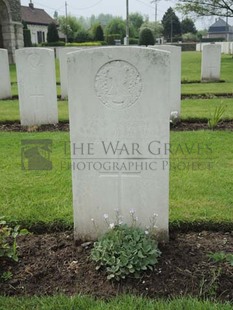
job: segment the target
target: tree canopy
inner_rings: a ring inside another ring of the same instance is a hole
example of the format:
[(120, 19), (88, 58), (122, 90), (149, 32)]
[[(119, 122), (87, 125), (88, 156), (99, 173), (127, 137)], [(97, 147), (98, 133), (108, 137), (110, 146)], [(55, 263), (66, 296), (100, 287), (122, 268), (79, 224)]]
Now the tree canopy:
[(58, 33), (57, 26), (54, 22), (52, 23), (51, 23), (48, 25), (47, 40), (49, 43), (54, 42), (55, 42), (59, 41), (59, 37)]
[(122, 40), (125, 36), (126, 32), (126, 27), (125, 23), (122, 18), (118, 17), (117, 17), (113, 19), (106, 25), (105, 30), (105, 35), (119, 34)]
[(181, 23), (181, 28), (182, 34), (189, 33), (193, 33), (194, 35), (197, 31), (194, 23), (192, 20), (193, 19), (188, 18), (186, 18), (182, 20)]
[(162, 24), (164, 28), (163, 33), (165, 37), (166, 38), (171, 40), (172, 42), (172, 38), (176, 36), (181, 35), (181, 25), (179, 19), (176, 15), (172, 8), (170, 7), (165, 13), (162, 19)]
[(152, 32), (154, 36), (154, 38), (158, 38), (162, 36), (163, 32), (163, 25), (161, 23), (157, 22), (151, 22), (147, 21), (143, 23), (140, 28), (140, 31), (145, 28), (147, 28), (151, 29)]
[(83, 27), (79, 20), (74, 16), (68, 15), (67, 18), (64, 16), (59, 16), (58, 18), (59, 26), (62, 32), (67, 35), (68, 41), (73, 41), (75, 38), (78, 32), (82, 30), (83, 28)]
[(139, 45), (144, 45), (148, 46), (149, 45), (153, 45), (155, 44), (155, 40), (152, 32), (150, 28), (144, 28), (140, 31), (139, 38)]
[(177, 5), (177, 9), (186, 15), (193, 13), (199, 16), (226, 16), (233, 17), (233, 0), (194, 0), (196, 1), (190, 0), (179, 0), (179, 2)]

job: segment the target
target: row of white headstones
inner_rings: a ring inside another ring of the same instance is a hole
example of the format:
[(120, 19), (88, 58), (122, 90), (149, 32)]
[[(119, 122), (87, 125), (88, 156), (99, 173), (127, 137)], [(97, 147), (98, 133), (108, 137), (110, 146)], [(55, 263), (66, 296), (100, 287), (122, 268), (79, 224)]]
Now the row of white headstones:
[[(56, 123), (58, 122), (56, 83), (54, 57), (52, 50), (46, 49), (33, 48), (31, 49), (22, 49), (16, 51), (16, 59), (19, 93), (20, 113), (21, 125), (36, 125)], [(165, 45), (157, 45), (149, 48), (171, 52), (171, 79), (169, 91), (171, 95), (170, 106), (170, 112), (176, 112), (178, 117), (180, 115), (181, 105), (180, 97), (181, 91), (181, 51), (180, 47)], [(202, 58), (202, 70), (201, 77), (202, 81), (219, 80), (220, 76), (221, 54), (220, 45), (216, 44), (210, 44), (204, 46)], [(11, 98), (11, 88), (8, 59), (6, 50), (0, 48), (0, 99)], [(68, 96), (67, 73), (67, 57), (68, 53), (78, 51), (78, 48), (62, 48), (59, 53), (61, 91), (61, 98), (65, 100)]]
[[(180, 48), (170, 46), (165, 48), (171, 52), (164, 51), (165, 47), (156, 48), (136, 47), (107, 47), (79, 50), (67, 54), (67, 50), (60, 55), (61, 64), (60, 69), (65, 71), (65, 83), (68, 90), (72, 175), (75, 239), (94, 239), (108, 229), (106, 223), (114, 222), (116, 215), (121, 215), (125, 223), (130, 223), (133, 216), (137, 216), (139, 225), (146, 229), (158, 215), (156, 226), (158, 238), (164, 240), (168, 240), (169, 170), (169, 161), (170, 115), (172, 111), (180, 111), (180, 78), (181, 72)], [(21, 120), (22, 125), (32, 125), (44, 123), (54, 123), (58, 122), (54, 55), (52, 50), (35, 48), (16, 50), (16, 60)], [(216, 61), (214, 66), (210, 66), (212, 74)]]

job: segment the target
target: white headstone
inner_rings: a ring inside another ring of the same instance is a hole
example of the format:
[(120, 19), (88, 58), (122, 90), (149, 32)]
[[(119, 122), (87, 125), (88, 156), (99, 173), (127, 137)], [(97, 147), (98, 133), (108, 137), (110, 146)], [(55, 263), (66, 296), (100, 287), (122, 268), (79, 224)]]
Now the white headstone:
[(169, 170), (169, 157), (166, 144), (169, 143), (169, 128), (170, 106), (169, 98), (170, 80), (170, 53), (153, 49), (137, 47), (104, 47), (83, 51), (79, 51), (68, 55), (68, 83), (72, 169), (75, 239), (94, 239), (108, 229), (103, 217), (106, 213), (112, 223), (115, 219), (115, 210), (117, 209), (126, 223), (131, 223), (130, 209), (134, 209), (141, 227), (145, 228), (149, 226), (154, 214), (158, 214), (157, 226), (160, 238), (164, 240), (168, 239)]
[(67, 99), (68, 95), (67, 75), (67, 57), (68, 53), (73, 52), (79, 50), (79, 48), (73, 47), (64, 47), (66, 48), (61, 48), (59, 51), (59, 58), (60, 72), (60, 76), (61, 94), (61, 98), (63, 99)]
[(201, 74), (201, 80), (204, 81), (216, 81), (220, 80), (221, 59), (221, 46), (217, 44), (209, 44), (204, 46), (203, 47), (202, 55)]
[(22, 49), (16, 50), (16, 63), (18, 84), (19, 100), (21, 124), (27, 126), (31, 125), (54, 124), (58, 122), (57, 94), (56, 91), (56, 81), (55, 68), (54, 51), (50, 49), (40, 48), (26, 48)]
[(222, 46), (222, 53), (226, 54), (230, 54), (230, 42), (221, 42)]
[(196, 51), (199, 52), (201, 51), (201, 43), (197, 43), (196, 46)]
[(4, 99), (12, 97), (11, 96), (11, 88), (10, 77), (9, 66), (8, 53), (6, 49), (0, 49), (0, 99)]
[(154, 48), (167, 51), (171, 53), (171, 80), (170, 87), (171, 101), (170, 99), (171, 104), (170, 108), (170, 112), (178, 112), (178, 116), (180, 115), (181, 111), (181, 47), (170, 45), (166, 44), (168, 45), (156, 45), (152, 47)]
[(233, 52), (233, 42), (230, 42), (230, 53), (232, 56)]

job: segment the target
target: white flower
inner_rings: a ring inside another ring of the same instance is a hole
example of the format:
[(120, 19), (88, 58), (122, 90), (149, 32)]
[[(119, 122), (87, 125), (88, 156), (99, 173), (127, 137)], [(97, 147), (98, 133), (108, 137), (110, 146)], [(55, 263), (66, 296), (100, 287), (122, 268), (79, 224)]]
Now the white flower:
[(108, 217), (108, 214), (104, 214), (104, 219), (108, 219), (109, 215)]
[(94, 222), (94, 220), (95, 219), (91, 218), (91, 221)]
[(115, 225), (114, 223), (110, 223), (109, 225), (110, 229), (112, 229), (116, 226)]
[(145, 233), (147, 236), (149, 233), (149, 231), (146, 230)]
[(158, 216), (158, 214), (154, 213), (153, 216), (157, 218)]
[(131, 209), (130, 212), (130, 214), (135, 214), (135, 210), (133, 209)]

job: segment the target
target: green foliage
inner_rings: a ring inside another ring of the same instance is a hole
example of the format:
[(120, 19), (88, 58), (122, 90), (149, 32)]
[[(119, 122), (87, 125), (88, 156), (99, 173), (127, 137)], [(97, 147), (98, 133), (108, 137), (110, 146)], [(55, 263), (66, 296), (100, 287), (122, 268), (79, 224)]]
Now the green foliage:
[(108, 45), (115, 45), (115, 40), (121, 40), (121, 35), (119, 34), (110, 34), (112, 35), (107, 35), (105, 38), (106, 41)]
[(129, 13), (129, 18), (130, 32), (130, 36), (133, 37), (139, 37), (140, 28), (144, 21), (144, 17), (139, 13), (131, 13), (130, 15)]
[(150, 28), (144, 28), (140, 31), (139, 38), (139, 45), (153, 45), (155, 44), (155, 40), (152, 32)]
[(217, 126), (221, 120), (224, 113), (226, 109), (226, 108), (221, 102), (221, 105), (217, 106), (214, 111), (213, 115), (211, 117), (208, 121), (208, 128), (214, 130)]
[(109, 14), (104, 14), (102, 13), (97, 16), (93, 15), (89, 18), (89, 22), (91, 26), (97, 23), (103, 25), (107, 25), (111, 20), (115, 18), (113, 15)]
[(54, 46), (52, 47), (59, 46), (65, 46), (66, 43), (62, 41), (58, 41), (56, 42), (50, 42), (50, 43), (48, 42), (44, 42), (40, 45), (43, 46)]
[(68, 40), (69, 42), (73, 42), (76, 36), (77, 32), (84, 28), (83, 27), (79, 20), (74, 16), (70, 15), (68, 15), (67, 18), (64, 16), (60, 16), (58, 17), (59, 27), (62, 32), (67, 35)]
[(166, 39), (169, 39), (171, 42), (173, 39), (173, 37), (182, 35), (181, 34), (181, 25), (179, 19), (176, 15), (172, 8), (170, 7), (165, 13), (162, 19), (162, 24), (164, 28), (163, 33)]
[(132, 45), (130, 44), (134, 45), (138, 45), (139, 41), (139, 39), (133, 38), (129, 38), (129, 44)]
[(163, 32), (163, 25), (161, 23), (157, 22), (151, 22), (147, 21), (143, 23), (140, 28), (140, 33), (144, 28), (148, 28), (151, 29), (152, 32), (155, 38), (158, 38), (162, 36)]
[(108, 274), (107, 279), (114, 279), (118, 281), (130, 275), (138, 277), (141, 272), (148, 269), (152, 270), (154, 265), (157, 263), (157, 260), (161, 253), (158, 249), (155, 241), (145, 234), (145, 232), (139, 228), (134, 227), (130, 227), (126, 225), (117, 225), (106, 233), (99, 241), (95, 242), (94, 247), (91, 252), (91, 257), (97, 264), (97, 270), (103, 266)]
[(32, 45), (31, 38), (31, 34), (30, 30), (29, 30), (26, 22), (24, 21), (22, 21), (23, 27), (23, 33), (24, 47), (31, 47)]
[(23, 33), (24, 47), (32, 47), (31, 37), (31, 33), (29, 29), (23, 29)]
[(17, 250), (17, 236), (27, 234), (28, 232), (27, 230), (23, 229), (20, 230), (20, 226), (18, 226), (18, 225), (13, 228), (9, 227), (3, 217), (0, 217), (0, 260), (3, 260), (10, 259), (17, 262), (18, 261)]
[(92, 36), (94, 41), (104, 41), (104, 34), (102, 26), (99, 23), (92, 26)]
[(117, 17), (113, 19), (106, 25), (105, 30), (105, 37), (108, 37), (110, 35), (115, 35), (117, 34), (121, 40), (123, 40), (126, 34), (126, 26), (124, 21), (119, 17)]
[(0, 279), (2, 282), (6, 282), (11, 279), (12, 279), (13, 275), (11, 271), (5, 271), (7, 272), (3, 272), (2, 275), (0, 273)]
[(208, 32), (208, 30), (206, 29), (202, 30), (198, 30), (196, 34), (197, 35), (197, 39), (200, 41), (202, 41), (202, 38), (203, 36), (207, 36)]
[(196, 34), (197, 32), (195, 25), (192, 19), (188, 18), (186, 18), (181, 21), (181, 28), (182, 34), (189, 33)]
[(57, 27), (57, 26), (54, 22), (52, 23), (51, 23), (48, 25), (47, 40), (48, 43), (54, 42), (58, 42), (59, 41), (59, 37)]
[(74, 46), (100, 46), (105, 45), (105, 42), (103, 41), (101, 42), (90, 42), (76, 43), (78, 42), (74, 43), (67, 43), (66, 45), (67, 47)]
[(188, 33), (184, 33), (182, 36), (182, 41), (185, 42), (194, 42), (198, 39), (197, 38), (196, 34), (189, 32)]
[(75, 42), (80, 43), (86, 42), (90, 40), (90, 38), (88, 33), (89, 32), (84, 29), (82, 29), (80, 30), (76, 33), (75, 40)]
[(183, 15), (186, 15), (192, 13), (196, 14), (198, 16), (225, 16), (232, 17), (233, 13), (232, 0), (204, 0), (206, 1), (198, 0), (194, 1), (186, 0), (179, 0), (179, 2), (176, 6), (176, 9), (180, 11)]
[(224, 262), (228, 263), (231, 266), (233, 266), (233, 255), (232, 253), (218, 252), (214, 252), (216, 253), (211, 253), (208, 255), (210, 259), (214, 261), (215, 263)]
[(200, 285), (199, 296), (202, 298), (215, 298), (216, 296), (217, 290), (219, 286), (219, 277), (220, 279), (222, 269), (220, 268), (216, 268), (218, 269), (212, 269), (210, 273), (210, 278), (206, 279), (207, 278), (203, 277), (200, 283)]
[(0, 309), (9, 310), (64, 310), (139, 310), (232, 310), (232, 303), (224, 301), (211, 301), (207, 299), (201, 300), (197, 298), (188, 297), (180, 296), (182, 297), (164, 299), (158, 298), (152, 298), (122, 294), (117, 294), (117, 296), (112, 298), (96, 298), (89, 296), (85, 296), (78, 294), (70, 296), (62, 294), (57, 294), (54, 296), (27, 296), (17, 297), (19, 296), (10, 297), (0, 296)]

